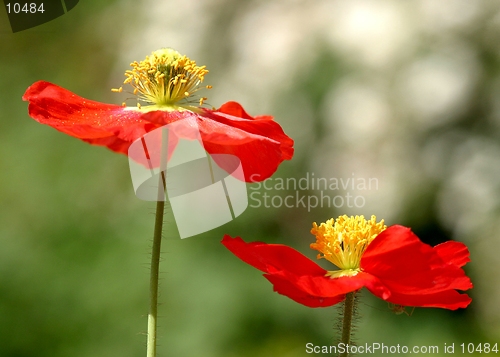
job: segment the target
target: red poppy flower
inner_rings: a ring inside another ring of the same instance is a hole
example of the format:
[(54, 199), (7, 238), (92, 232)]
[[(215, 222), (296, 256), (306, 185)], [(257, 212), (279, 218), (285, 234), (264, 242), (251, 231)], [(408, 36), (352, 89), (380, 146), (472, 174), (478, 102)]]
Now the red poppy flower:
[(450, 241), (432, 247), (422, 242), (409, 228), (397, 225), (386, 228), (383, 221), (377, 223), (374, 215), (369, 222), (363, 216), (349, 217), (343, 215), (336, 220), (332, 219), (318, 226), (314, 223), (311, 231), (316, 237), (316, 243), (311, 244), (311, 248), (321, 251), (317, 258), (325, 258), (337, 266), (340, 270), (327, 271), (297, 251), (285, 245), (258, 242), (246, 243), (240, 237), (232, 238), (226, 234), (221, 242), (233, 253), (247, 263), (264, 272), (264, 276), (273, 284), (275, 291), (309, 307), (326, 307), (342, 301), (347, 293), (359, 290), (364, 287), (383, 300), (397, 305), (423, 307), (439, 307), (453, 310), (467, 307), (471, 301), (471, 297), (456, 291), (471, 289), (472, 285), (462, 268), (470, 259), (467, 247), (460, 242)]
[[(193, 93), (211, 86), (199, 87), (207, 71), (204, 66), (197, 66), (195, 62), (171, 49), (163, 49), (154, 52), (143, 61), (131, 63), (133, 69), (126, 72), (127, 78), (124, 83), (131, 84), (140, 100), (151, 105), (146, 106), (128, 107), (101, 103), (80, 97), (65, 89), (45, 81), (36, 82), (28, 88), (23, 97), (24, 101), (29, 101), (29, 115), (38, 122), (49, 125), (58, 130), (92, 144), (105, 146), (116, 152), (126, 154), (131, 143), (153, 130), (163, 126), (183, 119), (196, 121), (205, 150), (211, 154), (229, 154), (237, 156), (241, 161), (246, 181), (261, 181), (271, 176), (282, 161), (291, 159), (293, 155), (293, 140), (285, 134), (279, 124), (267, 115), (252, 117), (237, 102), (226, 102), (217, 111), (200, 107), (207, 98), (203, 97), (198, 100), (199, 106), (193, 106)], [(113, 91), (122, 92), (122, 88)]]

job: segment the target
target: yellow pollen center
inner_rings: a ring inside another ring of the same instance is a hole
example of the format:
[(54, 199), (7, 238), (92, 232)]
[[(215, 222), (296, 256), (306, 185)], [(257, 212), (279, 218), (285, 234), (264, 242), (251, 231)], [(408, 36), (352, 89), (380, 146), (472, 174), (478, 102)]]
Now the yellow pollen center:
[[(172, 49), (166, 48), (155, 51), (143, 61), (139, 62), (135, 61), (131, 64), (132, 70), (127, 70), (125, 73), (126, 78), (123, 84), (130, 84), (133, 88), (133, 94), (138, 96), (140, 100), (159, 106), (171, 106), (176, 105), (179, 101), (190, 98), (197, 91), (204, 88), (210, 89), (212, 86), (200, 86), (208, 72), (205, 66), (197, 66), (196, 62)], [(198, 101), (200, 106), (207, 98), (202, 96)], [(115, 92), (123, 92), (121, 87), (117, 89), (111, 89)]]
[(316, 242), (311, 244), (310, 247), (320, 252), (317, 257), (326, 259), (341, 269), (327, 273), (331, 278), (356, 275), (360, 270), (360, 263), (362, 255), (368, 246), (376, 237), (379, 234), (387, 228), (382, 219), (378, 224), (374, 215), (368, 222), (363, 216), (350, 216), (344, 215), (334, 220), (333, 218), (318, 226), (314, 221), (311, 233), (316, 236)]

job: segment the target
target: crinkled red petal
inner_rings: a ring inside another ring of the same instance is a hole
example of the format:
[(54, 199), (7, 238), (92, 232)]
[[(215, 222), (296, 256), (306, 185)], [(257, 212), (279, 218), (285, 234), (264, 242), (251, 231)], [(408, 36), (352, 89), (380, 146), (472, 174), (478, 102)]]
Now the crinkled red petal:
[[(201, 113), (195, 115), (205, 150), (211, 154), (227, 154), (237, 156), (241, 160), (246, 182), (259, 182), (268, 178), (275, 172), (282, 161), (291, 159), (294, 153), (293, 140), (285, 134), (279, 124), (274, 121), (271, 116), (262, 116), (252, 117), (246, 113), (241, 105), (235, 102), (227, 102), (220, 109), (213, 111), (203, 109)], [(143, 118), (160, 125), (165, 125), (161, 110), (145, 114)], [(225, 164), (222, 157), (213, 157), (220, 167), (232, 167), (231, 163)]]
[[(435, 304), (446, 305), (441, 299), (450, 296), (450, 307), (441, 306), (439, 307), (452, 308), (456, 305), (456, 300), (465, 301), (467, 296), (457, 293), (454, 289), (466, 290), (472, 287), (470, 280), (460, 267), (468, 260), (468, 251), (462, 244), (455, 242), (438, 246), (434, 248), (420, 241), (418, 237), (408, 228), (396, 225), (388, 228), (378, 236), (368, 247), (361, 260), (361, 268), (366, 272), (378, 278), (391, 292), (390, 299), (371, 291), (376, 295), (388, 301), (407, 306), (430, 306), (433, 296), (437, 299)], [(405, 301), (392, 301), (396, 295), (400, 298), (413, 297)], [(417, 296), (426, 297), (420, 302), (426, 305), (419, 305)], [(457, 254), (456, 258), (449, 258), (455, 250)]]
[[(232, 101), (230, 101), (225, 103), (217, 110), (218, 112), (228, 114), (232, 116), (244, 119), (247, 119), (254, 120), (255, 118), (249, 115), (239, 103)], [(273, 118), (270, 116), (262, 116), (269, 119)]]
[(45, 124), (74, 137), (81, 139), (93, 144), (107, 146), (112, 149), (116, 146), (121, 153), (127, 153), (123, 148), (123, 142), (130, 142), (142, 136), (156, 126), (140, 118), (135, 111), (130, 111), (120, 106), (101, 103), (80, 97), (65, 89), (45, 81), (38, 81), (28, 88), (23, 97), (24, 101), (29, 101), (29, 115), (40, 123)]
[(370, 244), (363, 254), (360, 264), (362, 269), (384, 279), (397, 280), (408, 275), (418, 274), (431, 269), (431, 267), (438, 266), (441, 261), (437, 255), (433, 251), (432, 247), (421, 242), (417, 236), (409, 228), (396, 225), (388, 228), (377, 236)]
[(458, 267), (462, 267), (463, 266), (470, 261), (469, 251), (466, 245), (460, 242), (452, 241), (448, 241), (437, 245), (433, 248), (436, 253), (440, 256), (443, 261), (449, 264), (452, 264)]
[[(279, 124), (274, 121), (272, 116), (268, 115), (263, 115), (252, 117), (245, 112), (244, 108), (239, 103), (232, 101), (224, 103), (215, 113), (220, 117), (216, 121), (224, 123), (223, 117), (226, 117), (230, 120), (240, 119), (238, 118), (254, 121), (254, 125), (237, 125), (233, 124), (232, 126), (237, 127), (247, 132), (259, 135), (263, 135), (279, 143), (283, 158), (286, 159), (291, 159), (293, 155), (294, 151), (293, 147), (294, 141), (284, 133)], [(232, 124), (226, 120), (226, 124)], [(259, 123), (257, 127), (255, 121)]]
[(311, 296), (324, 297), (334, 297), (358, 290), (366, 286), (370, 291), (374, 291), (378, 294), (387, 298), (390, 296), (390, 292), (384, 284), (375, 277), (365, 272), (360, 272), (353, 276), (346, 276), (333, 278), (323, 275), (305, 275), (297, 274), (287, 271), (277, 271), (269, 269), (270, 274), (274, 276), (279, 276), (287, 280), (298, 289)]
[(454, 290), (448, 290), (430, 294), (402, 294), (392, 291), (390, 298), (386, 299), (386, 301), (404, 306), (427, 307), (445, 308), (446, 309), (455, 310), (459, 308), (466, 308), (471, 303), (472, 299), (466, 294), (461, 294)]
[(331, 306), (340, 302), (344, 300), (346, 294), (341, 294), (333, 297), (329, 297), (315, 296), (309, 294), (298, 288), (295, 284), (291, 282), (286, 278), (276, 275), (268, 274), (264, 274), (264, 277), (270, 281), (273, 285), (274, 291), (286, 296), (299, 303), (306, 306), (315, 308), (318, 307), (324, 307)]
[(268, 244), (261, 242), (245, 242), (239, 237), (233, 238), (226, 234), (220, 242), (235, 255), (243, 261), (264, 272), (268, 273), (278, 271), (287, 271), (299, 275), (310, 275), (323, 276), (328, 272), (299, 252), (292, 248), (285, 245), (277, 244)]

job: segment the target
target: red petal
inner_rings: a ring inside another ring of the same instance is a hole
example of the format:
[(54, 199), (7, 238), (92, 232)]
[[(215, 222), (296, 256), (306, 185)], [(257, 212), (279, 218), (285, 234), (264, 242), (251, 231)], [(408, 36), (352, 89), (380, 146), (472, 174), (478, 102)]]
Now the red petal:
[(233, 101), (229, 101), (222, 105), (217, 111), (218, 112), (231, 115), (232, 116), (244, 119), (249, 119), (253, 120), (254, 118), (249, 115), (239, 103)]
[(472, 300), (467, 294), (461, 294), (454, 290), (449, 290), (432, 294), (408, 295), (392, 292), (391, 296), (385, 301), (405, 306), (428, 307), (447, 308), (445, 309), (455, 310), (459, 308), (464, 308), (468, 306)]
[[(279, 124), (274, 121), (272, 116), (266, 115), (262, 115), (254, 117), (248, 115), (241, 105), (236, 102), (227, 102), (214, 112), (217, 116), (216, 121), (236, 127), (246, 131), (246, 132), (267, 137), (280, 143), (280, 148), (284, 159), (291, 159), (294, 151), (293, 146), (294, 141), (286, 135)], [(251, 125), (247, 122), (238, 120), (234, 122), (235, 119), (245, 119), (250, 120)], [(223, 118), (225, 118), (232, 120), (229, 122)]]
[(367, 287), (370, 291), (374, 291), (378, 294), (387, 298), (390, 296), (389, 290), (375, 277), (367, 273), (361, 272), (354, 276), (345, 276), (337, 278), (332, 278), (322, 275), (307, 275), (295, 274), (288, 271), (274, 271), (270, 268), (270, 273), (274, 276), (278, 276), (288, 281), (295, 286), (295, 288), (309, 295), (318, 297), (331, 298), (361, 289), (363, 287)]
[[(232, 102), (231, 107), (234, 109), (228, 112), (244, 116), (238, 117), (220, 111), (212, 112), (205, 111), (200, 117), (199, 125), (205, 149), (212, 154), (218, 153), (235, 155), (241, 160), (246, 182), (256, 182), (263, 181), (274, 173), (282, 161), (291, 159), (293, 155), (293, 140), (285, 134), (279, 124), (274, 121), (271, 116), (250, 117), (238, 103)], [(223, 107), (227, 112), (226, 103)], [(241, 110), (234, 110), (236, 106)]]
[(472, 284), (467, 276), (463, 272), (458, 276), (442, 269), (438, 269), (431, 273), (425, 272), (419, 275), (415, 275), (402, 277), (399, 281), (394, 280), (382, 279), (381, 280), (392, 292), (396, 292), (406, 294), (422, 295), (436, 293), (449, 290), (467, 290), (472, 288)]
[(397, 225), (388, 228), (378, 236), (369, 246), (364, 253), (360, 264), (362, 269), (384, 280), (397, 281), (411, 277), (415, 279), (424, 279), (425, 274), (437, 275), (432, 271), (443, 270), (457, 274), (462, 270), (451, 264), (445, 263), (437, 252), (430, 246), (422, 242), (409, 228)]
[(421, 273), (422, 271), (429, 270), (431, 265), (439, 264), (440, 261), (437, 255), (433, 253), (432, 247), (421, 242), (417, 236), (413, 234), (409, 228), (397, 225), (388, 228), (376, 237), (370, 244), (364, 253), (362, 257), (360, 265), (363, 270), (371, 273), (377, 271), (377, 276), (390, 279), (398, 278), (402, 275)]
[[(461, 268), (468, 256), (468, 251), (463, 249), (463, 245), (452, 243), (435, 248), (421, 242), (415, 234), (408, 228), (400, 226), (391, 226), (379, 235), (370, 245), (365, 252), (361, 260), (361, 267), (364, 271), (377, 277), (391, 292), (390, 299), (373, 292), (377, 296), (389, 301), (406, 306), (431, 306), (433, 296), (437, 299), (434, 303), (444, 305), (443, 301), (439, 300), (449, 295), (451, 306), (454, 302), (453, 297), (464, 300), (469, 299), (457, 293), (454, 289), (466, 290), (472, 287), (470, 280)], [(392, 301), (394, 296), (409, 297), (407, 301)], [(455, 250), (458, 254), (456, 258), (448, 260)], [(419, 305), (416, 296), (421, 296), (423, 305)]]
[(311, 307), (324, 307), (331, 306), (340, 302), (344, 300), (345, 294), (338, 295), (334, 297), (320, 297), (311, 295), (298, 288), (292, 283), (288, 280), (278, 275), (264, 274), (264, 277), (270, 281), (273, 285), (275, 291), (282, 295), (286, 296), (299, 303), (306, 306)]
[(286, 271), (301, 275), (316, 275), (323, 276), (328, 272), (302, 254), (290, 247), (278, 244), (268, 244), (261, 242), (253, 242), (247, 243), (239, 237), (233, 238), (226, 234), (222, 240), (222, 244), (241, 260), (264, 272)]
[(470, 261), (469, 255), (469, 251), (466, 245), (460, 242), (452, 241), (448, 241), (437, 245), (433, 248), (436, 253), (440, 256), (443, 261), (456, 266), (461, 267)]
[(29, 115), (34, 119), (43, 124), (49, 125), (56, 129), (74, 137), (81, 139), (93, 144), (101, 145), (104, 141), (109, 148), (115, 145), (114, 139), (119, 142), (120, 152), (125, 153), (122, 148), (123, 141), (131, 142), (140, 137), (153, 128), (152, 124), (142, 119), (137, 111), (127, 110), (120, 106), (101, 103), (80, 97), (65, 89), (45, 81), (38, 81), (28, 88), (22, 99), (29, 102)]

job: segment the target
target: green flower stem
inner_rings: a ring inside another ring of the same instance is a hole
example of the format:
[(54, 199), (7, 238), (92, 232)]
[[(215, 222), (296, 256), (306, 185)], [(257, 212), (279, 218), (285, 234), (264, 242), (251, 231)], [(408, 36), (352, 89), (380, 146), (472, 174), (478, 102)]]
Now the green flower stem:
[(156, 357), (157, 339), (158, 298), (159, 274), (159, 268), (164, 214), (166, 191), (166, 167), (168, 147), (168, 133), (167, 129), (162, 129), (162, 148), (160, 164), (160, 171), (158, 187), (158, 196), (156, 208), (155, 222), (150, 271), (150, 304), (148, 316), (147, 345), (147, 357)]
[(154, 234), (152, 250), (150, 281), (150, 305), (148, 317), (147, 348), (147, 357), (156, 357), (157, 324), (158, 296), (159, 267), (162, 232), (164, 208), (166, 202), (162, 201), (157, 201)]
[(352, 329), (352, 323), (354, 311), (355, 297), (355, 292), (347, 293), (344, 303), (344, 314), (342, 322), (342, 331), (341, 342), (346, 349), (345, 352), (340, 354), (339, 357), (348, 357), (347, 345), (351, 346), (350, 345)]

